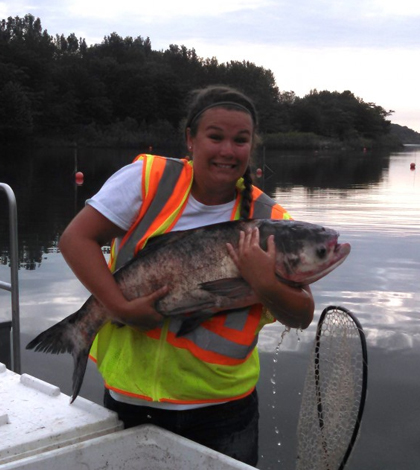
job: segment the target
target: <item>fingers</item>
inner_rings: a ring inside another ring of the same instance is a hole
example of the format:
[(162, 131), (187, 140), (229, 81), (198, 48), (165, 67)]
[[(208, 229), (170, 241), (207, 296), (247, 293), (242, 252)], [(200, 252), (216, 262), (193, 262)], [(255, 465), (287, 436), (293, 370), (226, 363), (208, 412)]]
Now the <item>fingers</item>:
[(165, 317), (157, 311), (155, 305), (158, 300), (167, 295), (170, 289), (167, 285), (158, 289), (150, 294), (130, 300), (123, 306), (117, 317), (125, 324), (132, 326), (141, 331), (147, 331), (155, 328), (161, 325)]
[(169, 288), (168, 286), (164, 286), (153, 292), (147, 296), (146, 297), (149, 301), (153, 303), (168, 294), (169, 290)]
[(241, 259), (251, 256), (254, 257), (264, 255), (273, 258), (275, 255), (276, 248), (275, 247), (274, 236), (270, 235), (267, 240), (267, 250), (264, 252), (260, 245), (260, 233), (258, 227), (254, 227), (254, 228), (245, 232), (240, 230), (237, 250), (236, 250), (230, 242), (226, 244), (228, 252), (237, 267), (239, 268), (241, 264)]
[(239, 247), (239, 254), (243, 254), (252, 249), (260, 246), (260, 235), (259, 230), (256, 226), (254, 228), (245, 232), (240, 232)]
[(275, 256), (276, 249), (275, 244), (274, 235), (270, 235), (267, 240), (267, 253), (271, 256)]
[(226, 244), (226, 246), (229, 254), (236, 266), (239, 268), (239, 258), (237, 252), (233, 246), (229, 243)]

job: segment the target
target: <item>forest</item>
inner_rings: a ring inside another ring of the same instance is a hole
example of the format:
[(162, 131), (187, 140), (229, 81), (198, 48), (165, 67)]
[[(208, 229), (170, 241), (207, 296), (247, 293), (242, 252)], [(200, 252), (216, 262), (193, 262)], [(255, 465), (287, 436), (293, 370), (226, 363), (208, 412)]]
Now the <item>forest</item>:
[(389, 146), (399, 145), (401, 141), (391, 132), (390, 111), (356, 96), (350, 91), (313, 91), (300, 98), (292, 91), (280, 91), (272, 72), (249, 61), (218, 62), (217, 58), (200, 58), (194, 49), (172, 44), (165, 50), (153, 50), (150, 37), (122, 37), (114, 32), (105, 37), (100, 44), (88, 45), (74, 34), (52, 36), (42, 27), (40, 19), (28, 14), (23, 17), (10, 17), (0, 22), (0, 143), (33, 142), (44, 145), (73, 143), (102, 146), (160, 146), (181, 145), (186, 98), (191, 90), (213, 84), (226, 84), (237, 88), (250, 96), (255, 102), (260, 118), (259, 129), (264, 145), (270, 148), (289, 147), (318, 147), (332, 145), (360, 147)]

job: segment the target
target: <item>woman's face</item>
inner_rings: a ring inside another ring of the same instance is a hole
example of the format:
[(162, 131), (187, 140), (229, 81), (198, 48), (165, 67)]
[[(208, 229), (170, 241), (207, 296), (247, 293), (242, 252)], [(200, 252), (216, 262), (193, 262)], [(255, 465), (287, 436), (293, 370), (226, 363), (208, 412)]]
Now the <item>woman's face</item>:
[(188, 128), (187, 133), (187, 141), (188, 147), (193, 157), (194, 165), (194, 173), (193, 194), (201, 196), (201, 202), (207, 203), (204, 198), (215, 200), (218, 192), (221, 200), (228, 194), (231, 201), (237, 179), (242, 177), (249, 163), (253, 143), (254, 127), (251, 116), (247, 112), (236, 110), (229, 110), (219, 107), (214, 107), (204, 112), (199, 122), (196, 135), (192, 137)]

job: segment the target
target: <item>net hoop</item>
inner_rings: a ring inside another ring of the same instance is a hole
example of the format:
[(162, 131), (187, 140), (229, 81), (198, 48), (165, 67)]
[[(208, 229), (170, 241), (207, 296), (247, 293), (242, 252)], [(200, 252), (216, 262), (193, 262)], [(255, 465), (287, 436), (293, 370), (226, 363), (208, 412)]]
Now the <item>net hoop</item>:
[[(362, 326), (354, 314), (344, 307), (328, 306), (322, 313), (318, 322), (312, 355), (307, 371), (298, 425), (298, 452), (297, 469), (304, 469), (311, 461), (311, 468), (319, 470), (342, 470), (346, 464), (355, 444), (361, 424), (367, 394), (368, 368), (366, 339)], [(335, 437), (334, 425), (337, 425), (337, 433), (341, 432), (342, 436)]]

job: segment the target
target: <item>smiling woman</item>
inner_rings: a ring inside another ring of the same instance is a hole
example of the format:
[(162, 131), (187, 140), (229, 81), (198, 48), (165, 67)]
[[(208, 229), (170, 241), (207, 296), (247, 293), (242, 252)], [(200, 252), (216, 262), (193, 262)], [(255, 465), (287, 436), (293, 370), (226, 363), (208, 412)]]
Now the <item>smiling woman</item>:
[[(257, 116), (253, 103), (238, 90), (217, 86), (195, 92), (191, 99), (185, 132), (191, 158), (178, 160), (146, 154), (138, 156), (135, 161), (113, 175), (67, 227), (59, 241), (62, 254), (79, 279), (105, 308), (113, 321), (105, 324), (98, 333), (91, 349), (91, 356), (105, 380), (105, 405), (116, 411), (126, 427), (147, 423), (154, 423), (254, 466), (258, 459), (258, 406), (256, 387), (259, 376), (259, 362), (256, 344), (260, 330), (275, 318), (287, 326), (305, 328), (312, 322), (314, 306), (309, 286), (292, 287), (279, 281), (275, 270), (276, 250), (273, 235), (261, 248), (258, 228), (240, 234), (236, 243), (225, 244), (226, 255), (231, 257), (238, 273), (249, 285), (255, 295), (251, 304), (229, 317), (225, 311), (178, 337), (172, 319), (161, 314), (159, 301), (171, 292), (172, 287), (156, 280), (147, 291), (127, 299), (104, 261), (100, 246), (116, 236), (109, 265), (112, 271), (121, 266), (143, 249), (151, 238), (167, 232), (190, 229), (237, 219), (290, 219), (289, 213), (252, 184), (250, 165), (251, 153), (256, 142)], [(194, 313), (206, 313), (205, 307), (199, 305)], [(238, 345), (246, 352), (238, 355)]]
[(192, 195), (203, 204), (213, 205), (231, 202), (236, 181), (244, 175), (249, 163), (249, 159), (253, 141), (254, 127), (250, 114), (239, 110), (231, 110), (218, 107), (206, 110), (200, 121), (197, 131), (192, 135), (191, 127), (187, 129), (187, 138), (188, 148), (193, 156), (194, 166), (194, 179), (192, 189)]

